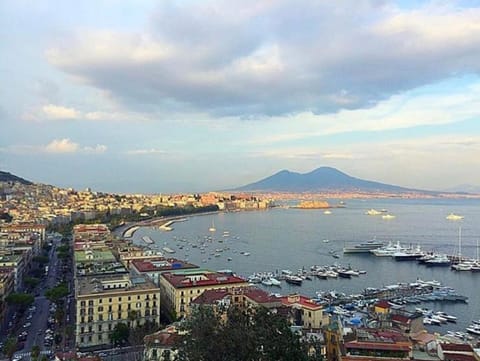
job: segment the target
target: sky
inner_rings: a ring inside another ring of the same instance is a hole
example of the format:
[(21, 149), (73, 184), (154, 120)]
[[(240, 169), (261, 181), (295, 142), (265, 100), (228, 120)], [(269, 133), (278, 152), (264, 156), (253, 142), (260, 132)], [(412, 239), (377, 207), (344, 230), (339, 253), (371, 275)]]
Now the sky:
[(227, 189), (251, 183), (283, 169), (304, 173), (324, 165), (334, 167), (355, 177), (414, 188), (443, 190), (462, 184), (480, 185), (480, 1), (300, 0), (209, 0), (195, 1), (110, 0), (80, 1), (58, 0), (4, 0), (0, 2), (0, 84), (0, 169), (36, 182), (108, 192), (141, 193), (201, 192)]

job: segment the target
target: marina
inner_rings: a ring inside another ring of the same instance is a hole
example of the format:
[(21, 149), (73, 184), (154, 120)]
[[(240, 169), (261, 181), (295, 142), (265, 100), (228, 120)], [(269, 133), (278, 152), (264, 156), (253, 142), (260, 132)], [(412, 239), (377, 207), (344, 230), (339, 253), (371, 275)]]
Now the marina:
[[(454, 286), (457, 294), (442, 294), (438, 292), (401, 297), (392, 293), (390, 302), (413, 309), (417, 307), (433, 309), (458, 317), (458, 322), (438, 325), (425, 325), (439, 332), (466, 332), (466, 327), (470, 326), (472, 319), (480, 319), (480, 296), (475, 291), (479, 277), (478, 272), (453, 271), (450, 266), (440, 266), (443, 255), (453, 262), (457, 262), (452, 256), (458, 253), (458, 222), (449, 222), (445, 218), (451, 208), (464, 215), (462, 222), (462, 250), (464, 255), (476, 256), (476, 241), (480, 231), (480, 226), (474, 222), (475, 214), (480, 214), (480, 207), (474, 202), (462, 201), (382, 200), (365, 202), (351, 200), (328, 217), (323, 217), (323, 210), (298, 210), (290, 208), (280, 208), (265, 212), (247, 212), (221, 213), (206, 217), (189, 217), (189, 221), (179, 224), (173, 232), (164, 233), (153, 227), (143, 227), (135, 232), (133, 240), (142, 244), (141, 237), (147, 234), (157, 241), (148, 248), (161, 250), (165, 245), (176, 251), (176, 257), (214, 270), (228, 268), (246, 279), (255, 274), (270, 274), (281, 284), (273, 287), (268, 280), (251, 282), (262, 288), (283, 294), (298, 292), (313, 298), (323, 293), (332, 293), (336, 295), (365, 295), (365, 290), (381, 290), (388, 285), (414, 283), (417, 278), (424, 280), (440, 280), (441, 284)], [(386, 247), (391, 247), (388, 256), (378, 257), (369, 252), (342, 253), (344, 247), (353, 247), (369, 240), (380, 242)], [(401, 262), (395, 260), (392, 253), (410, 248), (415, 249), (418, 245), (425, 254), (425, 258)], [(385, 222), (379, 217), (370, 217), (364, 213), (371, 208), (380, 210), (387, 209), (398, 217), (390, 222)], [(296, 276), (299, 269), (310, 278), (288, 284), (281, 270), (292, 270), (291, 274)], [(355, 271), (363, 271), (358, 276), (342, 272), (342, 277), (326, 267), (350, 268)], [(208, 231), (214, 223), (217, 232)], [(312, 266), (318, 266), (316, 275)]]

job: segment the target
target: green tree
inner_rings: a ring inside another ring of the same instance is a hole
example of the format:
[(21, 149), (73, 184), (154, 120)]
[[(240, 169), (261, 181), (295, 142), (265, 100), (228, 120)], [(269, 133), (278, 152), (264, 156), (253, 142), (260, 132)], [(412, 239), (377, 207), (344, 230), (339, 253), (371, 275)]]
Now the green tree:
[(116, 324), (113, 331), (110, 335), (110, 339), (112, 343), (114, 346), (121, 345), (125, 344), (126, 343), (128, 339), (130, 334), (130, 330), (127, 324), (123, 323), (119, 323), (117, 324)]
[(24, 310), (34, 302), (34, 296), (30, 294), (22, 293), (11, 293), (10, 295), (5, 298), (7, 299), (5, 299), (8, 304), (18, 308), (21, 310)]
[(9, 360), (12, 360), (13, 355), (15, 352), (17, 348), (17, 339), (13, 337), (9, 337), (5, 342), (3, 348), (3, 353), (7, 356)]
[(52, 288), (47, 290), (45, 293), (45, 295), (50, 301), (58, 304), (61, 300), (69, 294), (67, 283), (63, 282), (58, 285)]
[(301, 343), (300, 337), (291, 331), (285, 318), (279, 315), (271, 313), (263, 308), (251, 310), (246, 310), (236, 307), (230, 307), (226, 314), (226, 318), (222, 319), (219, 312), (215, 312), (211, 307), (201, 307), (193, 310), (191, 317), (185, 321), (184, 328), (186, 335), (177, 345), (180, 360), (200, 360), (219, 361), (223, 360), (240, 361), (246, 360), (257, 361), (273, 361), (294, 360), (299, 361), (308, 360), (307, 348)]
[(37, 345), (33, 345), (31, 349), (31, 357), (33, 360), (37, 360), (40, 354), (40, 347)]
[(40, 282), (40, 279), (39, 279), (35, 277), (25, 277), (24, 282), (24, 284), (28, 287), (32, 289), (36, 287)]

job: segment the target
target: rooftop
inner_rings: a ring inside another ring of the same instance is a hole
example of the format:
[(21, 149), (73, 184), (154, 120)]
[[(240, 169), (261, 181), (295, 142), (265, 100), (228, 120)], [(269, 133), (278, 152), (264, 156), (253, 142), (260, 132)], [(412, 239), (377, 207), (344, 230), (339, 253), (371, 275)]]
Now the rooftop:
[(198, 287), (202, 287), (216, 285), (224, 285), (247, 284), (246, 280), (242, 278), (212, 271), (203, 269), (189, 269), (177, 271), (167, 272), (162, 274), (163, 278), (176, 288)]
[(311, 299), (307, 297), (297, 294), (291, 294), (293, 295), (283, 296), (280, 299), (283, 304), (289, 306), (296, 304), (302, 307), (303, 308), (307, 308), (311, 310), (319, 310), (323, 308), (324, 307), (316, 303)]
[(158, 258), (154, 258), (145, 260), (141, 259), (132, 260), (131, 265), (141, 273), (146, 272), (161, 272), (174, 270), (198, 268), (198, 266), (184, 261), (173, 258), (156, 257)]
[(120, 275), (106, 275), (88, 276), (77, 279), (76, 290), (76, 297), (81, 296), (95, 294), (123, 293), (133, 291), (139, 291), (158, 290), (158, 287), (154, 285), (152, 281), (143, 276), (132, 277), (127, 274)]

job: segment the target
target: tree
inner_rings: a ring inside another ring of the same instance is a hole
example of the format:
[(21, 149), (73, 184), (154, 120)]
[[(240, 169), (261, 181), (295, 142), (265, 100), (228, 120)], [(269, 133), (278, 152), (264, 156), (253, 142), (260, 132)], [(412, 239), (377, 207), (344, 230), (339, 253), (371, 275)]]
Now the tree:
[(10, 305), (17, 307), (21, 310), (24, 310), (34, 302), (34, 296), (30, 294), (22, 293), (11, 293), (10, 295), (5, 298), (6, 302)]
[(33, 289), (40, 283), (40, 279), (39, 279), (35, 277), (25, 277), (24, 282), (25, 285), (30, 288)]
[(130, 334), (130, 330), (127, 324), (123, 323), (119, 323), (117, 324), (116, 324), (113, 331), (110, 335), (110, 339), (113, 345), (118, 346), (116, 345), (121, 345), (126, 343), (128, 339)]
[(38, 345), (34, 345), (33, 347), (32, 345), (31, 352), (31, 358), (35, 360), (38, 359), (38, 358), (40, 354), (40, 347)]
[(63, 282), (58, 285), (50, 289), (49, 289), (45, 292), (45, 296), (52, 302), (57, 303), (61, 302), (59, 301), (69, 294), (67, 283)]
[(257, 361), (309, 360), (307, 352), (298, 335), (293, 333), (284, 317), (270, 312), (266, 308), (248, 309), (243, 309), (236, 307), (231, 307), (227, 310), (225, 319), (220, 314), (209, 307), (201, 306), (193, 310), (191, 317), (185, 321), (183, 328), (187, 335), (177, 344), (180, 360), (204, 360), (219, 361), (223, 360), (240, 361), (246, 360)]
[(7, 356), (9, 360), (12, 360), (12, 358), (17, 348), (17, 339), (13, 337), (9, 337), (5, 342), (3, 348), (3, 353)]

